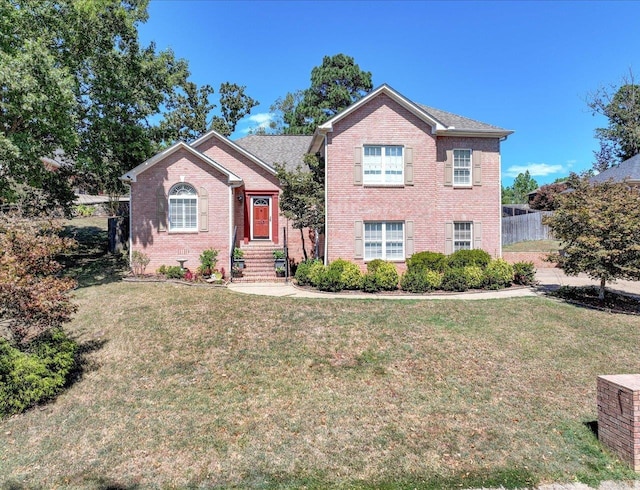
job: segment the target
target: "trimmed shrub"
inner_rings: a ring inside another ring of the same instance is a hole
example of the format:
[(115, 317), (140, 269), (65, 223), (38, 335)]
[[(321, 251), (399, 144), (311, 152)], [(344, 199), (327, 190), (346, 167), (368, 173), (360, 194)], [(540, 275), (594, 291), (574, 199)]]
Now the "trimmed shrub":
[(317, 283), (315, 284), (317, 288), (323, 291), (338, 292), (344, 289), (344, 283), (342, 279), (342, 274), (345, 261), (340, 260), (336, 260), (327, 267), (322, 267), (322, 273), (318, 275)]
[(464, 268), (457, 267), (459, 268), (450, 268), (446, 270), (442, 278), (441, 289), (448, 291), (453, 291), (460, 292), (467, 291), (469, 288)]
[(317, 287), (323, 275), (325, 274), (326, 268), (321, 261), (318, 260), (311, 264), (308, 275), (309, 282), (312, 286)]
[(536, 283), (535, 276), (535, 268), (533, 262), (518, 262), (513, 264), (514, 277), (513, 282), (520, 285), (531, 285)]
[(38, 403), (49, 399), (55, 395), (64, 387), (69, 375), (75, 366), (75, 357), (78, 347), (74, 341), (68, 338), (62, 330), (54, 329), (39, 337), (31, 343), (26, 351), (22, 351), (10, 345), (7, 340), (0, 338), (0, 416), (21, 412)]
[(483, 270), (480, 266), (467, 266), (462, 268), (468, 288), (474, 289), (481, 288), (483, 284), (484, 278)]
[(490, 262), (484, 272), (484, 287), (488, 289), (500, 289), (509, 286), (512, 282), (514, 278), (514, 270), (512, 266), (502, 259), (495, 259)]
[(342, 264), (342, 269), (341, 278), (343, 285), (344, 289), (351, 290), (357, 290), (362, 288), (363, 279), (363, 275), (358, 265), (354, 263), (342, 259), (338, 259), (333, 263), (340, 261)]
[(167, 278), (172, 279), (183, 279), (185, 275), (186, 271), (179, 266), (166, 266), (164, 270), (164, 274)]
[(422, 293), (436, 290), (440, 288), (442, 281), (442, 273), (432, 270), (420, 270), (413, 268), (412, 270), (408, 270), (403, 275), (401, 281), (401, 288), (407, 291), (417, 293)]
[(309, 275), (312, 265), (321, 261), (315, 259), (310, 259), (312, 260), (303, 261), (298, 264), (296, 268), (296, 271), (294, 276), (298, 284), (302, 286), (311, 284), (310, 282)]
[(408, 271), (411, 271), (415, 269), (424, 271), (429, 270), (441, 272), (444, 272), (447, 262), (447, 258), (444, 254), (435, 252), (423, 251), (412, 255), (406, 262)]
[(367, 263), (367, 272), (364, 276), (363, 283), (363, 290), (367, 292), (389, 291), (397, 289), (399, 277), (395, 264), (378, 259), (377, 259)]
[(448, 267), (453, 268), (460, 268), (468, 266), (478, 266), (484, 269), (491, 262), (491, 258), (490, 254), (480, 249), (474, 249), (470, 250), (459, 250), (448, 256), (447, 261)]

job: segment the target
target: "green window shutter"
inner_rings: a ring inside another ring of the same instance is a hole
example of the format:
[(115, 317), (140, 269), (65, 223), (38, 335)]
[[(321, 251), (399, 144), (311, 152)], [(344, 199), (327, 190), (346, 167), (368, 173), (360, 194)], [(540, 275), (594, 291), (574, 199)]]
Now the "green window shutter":
[(482, 160), (482, 151), (478, 150), (474, 150), (472, 153), (472, 178), (474, 186), (480, 186), (482, 179), (482, 166), (481, 168)]
[(354, 258), (363, 258), (363, 250), (364, 246), (363, 233), (363, 221), (355, 221), (354, 229), (355, 241), (355, 245)]
[(199, 230), (204, 232), (208, 231), (208, 192), (204, 187), (200, 187), (199, 192), (198, 200), (199, 212)]
[(453, 227), (453, 222), (445, 222), (445, 254), (448, 255), (453, 253), (453, 231), (454, 225)]
[(158, 226), (158, 232), (166, 231), (167, 227), (167, 198), (163, 188), (159, 187), (156, 192), (156, 207)]
[(409, 147), (404, 147), (404, 181), (405, 185), (414, 185), (413, 159), (413, 149)]
[(446, 150), (446, 158), (444, 168), (444, 186), (452, 186), (453, 182), (453, 150)]
[(476, 249), (482, 249), (482, 224), (483, 223), (474, 221), (472, 227), (473, 227), (472, 231), (473, 235), (473, 248)]
[(405, 221), (405, 257), (408, 258), (412, 256), (414, 252), (414, 221)]
[(363, 150), (362, 147), (354, 147), (354, 185), (362, 185), (363, 183), (362, 158), (362, 154)]

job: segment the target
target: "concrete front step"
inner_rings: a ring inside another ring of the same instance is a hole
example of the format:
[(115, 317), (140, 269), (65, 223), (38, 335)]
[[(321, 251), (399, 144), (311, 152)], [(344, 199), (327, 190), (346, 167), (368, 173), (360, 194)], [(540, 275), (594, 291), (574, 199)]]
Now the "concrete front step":
[(275, 274), (270, 276), (254, 276), (248, 277), (244, 274), (243, 277), (235, 277), (231, 279), (231, 282), (238, 283), (258, 283), (262, 282), (269, 283), (267, 282), (280, 283), (285, 283), (286, 278), (282, 277), (276, 277)]

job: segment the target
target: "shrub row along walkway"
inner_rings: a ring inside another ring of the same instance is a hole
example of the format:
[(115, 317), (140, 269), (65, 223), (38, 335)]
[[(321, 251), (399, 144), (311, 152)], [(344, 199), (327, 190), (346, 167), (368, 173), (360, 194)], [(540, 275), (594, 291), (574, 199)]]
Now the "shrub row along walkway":
[[(566, 276), (561, 269), (553, 268), (541, 268), (536, 271), (537, 287), (515, 287), (494, 291), (475, 291), (460, 293), (433, 293), (421, 295), (399, 291), (391, 293), (378, 293), (374, 294), (355, 291), (336, 293), (323, 292), (313, 289), (295, 287), (292, 283), (232, 283), (228, 286), (230, 290), (242, 293), (271, 296), (280, 296), (310, 298), (348, 298), (371, 299), (455, 299), (476, 300), (531, 296), (556, 289), (562, 286), (585, 286), (590, 285), (597, 286), (598, 282), (590, 279), (584, 274), (574, 277)], [(640, 295), (640, 282), (628, 281), (620, 281), (606, 285), (609, 289), (629, 294)]]

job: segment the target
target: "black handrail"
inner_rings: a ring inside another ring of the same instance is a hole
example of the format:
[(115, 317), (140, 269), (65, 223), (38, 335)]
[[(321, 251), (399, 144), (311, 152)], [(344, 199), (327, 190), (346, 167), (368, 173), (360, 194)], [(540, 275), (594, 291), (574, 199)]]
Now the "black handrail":
[(232, 283), (233, 276), (234, 256), (234, 252), (236, 247), (237, 231), (237, 225), (234, 226), (233, 237), (232, 246), (230, 250), (230, 267), (229, 271), (230, 273), (231, 281)]

